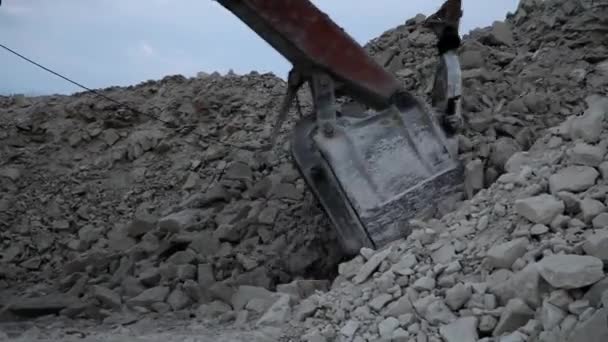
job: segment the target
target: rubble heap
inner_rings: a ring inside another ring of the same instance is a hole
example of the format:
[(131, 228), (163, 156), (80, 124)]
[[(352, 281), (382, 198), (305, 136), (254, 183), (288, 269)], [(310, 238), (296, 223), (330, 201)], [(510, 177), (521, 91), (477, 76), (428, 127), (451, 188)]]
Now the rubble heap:
[[(135, 112), (90, 93), (61, 96), (0, 98), (0, 160), (0, 244), (0, 318), (12, 319), (58, 313), (65, 318), (96, 318), (110, 326), (141, 321), (144, 316), (159, 322), (172, 318), (211, 322), (214, 327), (262, 330), (274, 336), (311, 341), (479, 341), (557, 341), (603, 340), (608, 334), (606, 292), (608, 284), (603, 265), (608, 234), (607, 132), (603, 128), (608, 105), (608, 57), (606, 1), (564, 0), (542, 1), (524, 0), (507, 20), (465, 35), (460, 59), (464, 70), (464, 111), (467, 127), (459, 138), (461, 155), (467, 171), (465, 193), (446, 200), (433, 220), (416, 222), (414, 234), (379, 251), (363, 250), (358, 257), (343, 263), (333, 233), (288, 157), (286, 140), (269, 152), (239, 148), (262, 146), (285, 90), (285, 82), (271, 74), (176, 76), (124, 88), (107, 88), (99, 91), (139, 110)], [(428, 99), (436, 61), (435, 36), (418, 25), (424, 18), (420, 15), (368, 43), (365, 48), (398, 77), (408, 89)], [(310, 96), (302, 93), (303, 112), (310, 110)]]
[[(464, 161), (480, 159), (485, 167), (484, 186), (492, 184), (504, 170), (505, 161), (515, 152), (528, 149), (543, 129), (556, 125), (568, 116), (583, 112), (584, 100), (589, 93), (601, 93), (606, 90), (606, 49), (605, 20), (606, 8), (605, 1), (525, 1), (520, 2), (516, 13), (507, 15), (507, 20), (494, 22), (491, 27), (476, 29), (464, 35), (460, 55), (461, 66), (463, 70), (463, 111), (467, 126), (460, 142)], [(433, 33), (418, 26), (425, 18), (422, 14), (389, 31), (370, 42), (365, 48), (400, 78), (407, 89), (429, 99), (437, 57), (434, 45), (436, 41)]]
[[(13, 293), (25, 291), (26, 297), (53, 288), (77, 297), (89, 291), (94, 284), (119, 296), (135, 297), (150, 288), (173, 290), (165, 296), (189, 293), (195, 301), (208, 294), (197, 293), (203, 279), (214, 282), (230, 281), (231, 285), (250, 285), (273, 288), (298, 276), (328, 278), (338, 261), (337, 250), (322, 232), (324, 218), (304, 189), (304, 185), (282, 148), (274, 152), (253, 152), (233, 147), (250, 145), (267, 135), (267, 117), (275, 113), (284, 90), (284, 82), (274, 76), (253, 74), (245, 76), (216, 75), (190, 80), (177, 76), (128, 88), (105, 89), (102, 93), (160, 118), (161, 122), (144, 115), (135, 115), (112, 102), (90, 94), (10, 100), (3, 146), (2, 186), (6, 191), (2, 198), (2, 223), (10, 229), (3, 230), (2, 281)], [(189, 301), (171, 307), (175, 310), (193, 302)]]
[(487, 189), (482, 190), (460, 208), (438, 220), (418, 222), (418, 228), (404, 241), (399, 241), (380, 251), (364, 250), (355, 259), (340, 265), (339, 274), (329, 293), (317, 293), (304, 300), (294, 309), (292, 317), (300, 323), (307, 341), (480, 341), (602, 341), (608, 337), (608, 276), (604, 270), (608, 240), (608, 157), (608, 132), (604, 122), (608, 113), (608, 97), (596, 95), (587, 97), (588, 106), (582, 115), (574, 115), (539, 138), (528, 152), (517, 152), (507, 160), (505, 173)]

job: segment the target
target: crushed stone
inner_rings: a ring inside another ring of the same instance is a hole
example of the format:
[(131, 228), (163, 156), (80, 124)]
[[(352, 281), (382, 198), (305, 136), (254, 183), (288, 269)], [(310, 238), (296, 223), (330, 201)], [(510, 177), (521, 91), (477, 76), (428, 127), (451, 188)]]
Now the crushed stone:
[[(459, 154), (466, 171), (465, 193), (457, 196), (432, 218), (418, 222), (412, 234), (378, 251), (364, 250), (352, 260), (342, 260), (335, 235), (289, 158), (288, 127), (298, 115), (293, 109), (272, 152), (251, 152), (232, 145), (262, 146), (268, 137), (286, 85), (284, 81), (271, 74), (173, 76), (128, 87), (111, 87), (100, 91), (171, 123), (177, 130), (87, 93), (34, 97), (0, 96), (0, 306), (0, 339), (119, 341), (137, 336), (152, 341), (212, 340), (217, 341), (413, 341), (603, 341), (608, 339), (607, 313), (608, 279), (603, 270), (606, 260), (608, 173), (606, 117), (608, 113), (608, 45), (606, 38), (608, 7), (603, 1), (565, 0), (521, 1), (516, 11), (490, 27), (473, 30), (463, 38), (461, 53), (464, 82), (463, 110), (466, 126), (459, 138)], [(418, 25), (425, 16), (418, 15), (366, 44), (366, 50), (399, 78), (405, 88), (428, 100), (436, 59), (435, 36)], [(311, 110), (310, 95), (303, 90), (300, 101), (304, 112)]]

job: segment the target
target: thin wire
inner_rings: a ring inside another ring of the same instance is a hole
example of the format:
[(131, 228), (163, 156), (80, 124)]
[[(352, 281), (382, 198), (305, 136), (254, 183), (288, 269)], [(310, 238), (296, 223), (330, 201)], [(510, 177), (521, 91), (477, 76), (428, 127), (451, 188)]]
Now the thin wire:
[[(83, 85), (48, 68), (15, 51), (0, 43), (0, 47), (28, 62), (69, 82), (94, 94), (105, 99), (115, 103), (138, 114), (143, 115), (168, 126), (178, 132), (179, 128), (171, 122), (167, 121), (148, 113), (143, 112), (128, 105), (105, 95)], [(243, 150), (254, 151), (259, 150), (259, 147), (247, 146), (242, 146), (222, 141), (218, 139), (204, 136), (194, 131), (192, 133), (209, 143), (214, 143)]]

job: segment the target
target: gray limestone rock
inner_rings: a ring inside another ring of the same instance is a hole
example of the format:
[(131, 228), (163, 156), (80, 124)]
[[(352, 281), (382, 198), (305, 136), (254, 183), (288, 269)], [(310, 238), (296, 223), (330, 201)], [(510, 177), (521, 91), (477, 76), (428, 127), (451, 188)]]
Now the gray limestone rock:
[(185, 308), (192, 303), (191, 299), (190, 298), (185, 292), (178, 288), (175, 288), (169, 295), (167, 299), (167, 303), (169, 304), (174, 311), (180, 310)]
[(447, 306), (442, 299), (437, 299), (431, 302), (423, 311), (423, 316), (432, 324), (446, 324), (451, 322), (456, 319), (456, 317)]
[(222, 184), (217, 183), (209, 188), (206, 192), (202, 193), (196, 193), (186, 199), (180, 204), (180, 208), (189, 208), (193, 209), (198, 208), (204, 208), (209, 206), (215, 203), (222, 202), (226, 202), (230, 200), (230, 195)]
[(477, 50), (467, 50), (462, 52), (460, 56), (461, 64), (462, 69), (473, 69), (483, 67), (485, 63), (484, 57), (481, 51)]
[[(167, 264), (170, 264), (170, 267), (174, 267), (176, 265), (183, 265), (193, 263), (197, 258), (197, 256), (195, 252), (189, 249), (188, 249), (184, 251), (179, 251), (170, 256), (167, 260)], [(172, 272), (176, 274), (176, 269)]]
[(203, 304), (197, 309), (197, 314), (203, 317), (216, 317), (220, 315), (230, 311), (231, 309), (229, 305), (223, 302), (219, 301), (214, 301), (208, 304)]
[(153, 231), (156, 227), (158, 220), (158, 218), (150, 214), (144, 212), (142, 213), (138, 213), (135, 217), (127, 227), (126, 230), (128, 235), (132, 237), (138, 237), (148, 232)]
[(232, 296), (231, 303), (233, 310), (238, 311), (242, 309), (252, 300), (257, 298), (272, 303), (274, 300), (274, 294), (265, 288), (247, 285), (243, 285), (238, 287), (236, 291)]
[(160, 302), (164, 302), (169, 294), (170, 290), (167, 286), (158, 286), (146, 290), (137, 296), (128, 300), (127, 305), (147, 307), (155, 303)]
[(218, 239), (219, 241), (224, 242), (224, 241), (234, 243), (240, 242), (245, 232), (245, 228), (243, 224), (239, 224), (237, 223), (233, 224), (225, 223), (218, 226), (218, 227), (214, 232), (214, 237)]
[(521, 257), (526, 253), (529, 242), (527, 238), (520, 238), (497, 245), (490, 248), (487, 253), (486, 260), (487, 265), (492, 268), (510, 268), (517, 259)]
[(454, 311), (456, 311), (463, 307), (466, 302), (468, 302), (472, 295), (472, 289), (468, 286), (462, 283), (459, 283), (454, 286), (446, 291), (445, 297), (445, 301), (448, 306)]
[(298, 299), (304, 299), (315, 293), (316, 291), (320, 291), (324, 292), (328, 290), (330, 286), (329, 280), (295, 280), (290, 283), (286, 284), (277, 285), (277, 292), (285, 293), (289, 294)]
[(481, 332), (485, 334), (491, 333), (495, 328), (497, 323), (498, 323), (498, 320), (492, 316), (488, 315), (484, 315), (479, 319), (478, 330)]
[(604, 212), (599, 214), (594, 218), (593, 217), (592, 223), (593, 227), (597, 229), (608, 229), (608, 213)]
[(115, 144), (120, 138), (120, 136), (116, 130), (112, 128), (104, 130), (101, 134), (101, 138), (107, 145), (111, 146)]
[(581, 341), (590, 342), (601, 342), (608, 341), (608, 324), (606, 324), (608, 317), (608, 309), (605, 308), (598, 310), (589, 318), (579, 323), (570, 334), (566, 342), (577, 342)]
[(464, 180), (465, 187), (465, 191), (468, 198), (472, 198), (474, 194), (478, 191), (483, 188), (484, 182), (484, 167), (483, 162), (479, 159), (475, 159), (466, 164), (465, 169), (465, 182)]
[(360, 322), (351, 319), (346, 322), (340, 330), (340, 334), (348, 338), (352, 338), (360, 327)]
[(106, 287), (98, 285), (94, 285), (91, 289), (92, 289), (92, 293), (94, 297), (98, 300), (106, 307), (114, 309), (121, 308), (122, 300), (119, 294), (112, 290)]
[(603, 122), (605, 119), (608, 112), (608, 98), (592, 95), (587, 98), (586, 100), (588, 108), (585, 111), (582, 116), (577, 117), (572, 120), (570, 129), (571, 139), (574, 140), (581, 138), (588, 143), (594, 143), (598, 141), (602, 132)]
[(603, 229), (597, 231), (593, 234), (587, 236), (583, 245), (583, 249), (586, 254), (593, 256), (602, 260), (603, 262), (608, 263), (608, 229)]
[(144, 292), (145, 288), (140, 281), (136, 277), (128, 276), (121, 280), (121, 290), (122, 294), (126, 297), (134, 297)]
[(547, 302), (560, 308), (563, 310), (567, 310), (568, 307), (572, 300), (571, 296), (568, 294), (567, 290), (556, 290), (551, 292), (548, 299), (547, 298)]
[(436, 280), (430, 277), (422, 277), (417, 280), (416, 280), (412, 286), (415, 289), (419, 291), (430, 291), (434, 289), (436, 285)]
[(315, 313), (318, 307), (317, 303), (313, 300), (311, 298), (307, 298), (300, 303), (295, 312), (294, 317), (297, 321), (302, 321), (311, 316)]
[(582, 300), (577, 300), (570, 303), (568, 307), (568, 311), (571, 313), (579, 316), (583, 314), (590, 306), (590, 305), (589, 301), (585, 299), (580, 299)]
[(516, 153), (521, 151), (522, 149), (518, 142), (515, 139), (507, 137), (501, 137), (492, 144), (491, 152), (490, 156), (490, 160), (497, 170), (504, 170), (505, 166), (510, 158)]
[(559, 325), (562, 321), (567, 315), (567, 312), (545, 300), (543, 303), (541, 313), (541, 320), (544, 330), (548, 331), (552, 330)]
[(561, 330), (567, 332), (571, 332), (578, 322), (578, 317), (574, 315), (569, 315), (564, 318), (564, 319), (560, 325)]
[(177, 279), (184, 281), (190, 279), (194, 279), (196, 276), (197, 271), (197, 267), (195, 265), (189, 264), (185, 264), (181, 265), (177, 265), (176, 267), (176, 271), (175, 275)]
[[(391, 271), (392, 271), (398, 274), (407, 275), (406, 273), (412, 270), (412, 269), (418, 262), (416, 256), (408, 253), (402, 256), (401, 257), (398, 262), (391, 266)], [(440, 259), (442, 258), (438, 258), (438, 260)]]
[(557, 198), (558, 198), (563, 201), (565, 205), (565, 209), (566, 213), (573, 214), (578, 214), (581, 210), (580, 206), (581, 202), (578, 196), (578, 195), (572, 193), (567, 191), (561, 191), (556, 194)]
[(512, 332), (525, 325), (530, 319), (534, 318), (534, 311), (524, 303), (521, 299), (516, 298), (510, 300), (507, 304), (502, 313), (498, 323), (492, 334), (494, 336), (499, 336), (503, 334)]
[(555, 288), (570, 289), (580, 288), (585, 286), (592, 285), (604, 277), (603, 264), (601, 260), (592, 256), (568, 255), (554, 255), (543, 258), (538, 264), (539, 272), (544, 279)]
[(195, 172), (189, 172), (187, 177), (182, 187), (183, 190), (191, 190), (195, 188), (199, 185), (200, 180), (200, 176)]
[(360, 255), (346, 262), (340, 263), (338, 266), (338, 273), (342, 276), (348, 279), (353, 278), (357, 274), (364, 263), (362, 256)]
[(270, 205), (261, 210), (258, 216), (258, 222), (262, 224), (266, 224), (270, 225), (274, 224), (276, 218), (279, 212), (279, 208), (276, 206)]
[(226, 178), (234, 180), (251, 181), (253, 180), (253, 173), (250, 166), (244, 163), (240, 162), (235, 162), (228, 167), (225, 172)]
[(410, 300), (407, 293), (402, 296), (394, 302), (390, 303), (387, 308), (385, 314), (387, 316), (398, 317), (404, 314), (414, 313), (414, 309)]
[[(550, 230), (550, 228), (545, 225), (541, 224), (536, 224), (530, 228), (530, 234), (534, 236), (539, 236), (548, 233)], [(555, 222), (555, 219), (554, 219), (551, 224), (553, 227), (553, 223)]]
[(511, 46), (515, 44), (515, 42), (511, 28), (509, 24), (501, 21), (495, 21), (492, 25), (491, 30), (487, 36), (484, 39), (485, 42), (492, 45), (504, 45)]
[(317, 331), (313, 331), (315, 332), (310, 332), (306, 334), (302, 337), (304, 342), (327, 342), (327, 338)]
[(49, 294), (40, 297), (20, 298), (12, 300), (10, 304), (7, 307), (11, 312), (17, 315), (25, 317), (35, 317), (58, 313), (64, 309), (76, 305), (80, 305), (80, 300), (76, 297), (71, 295), (57, 294)]
[(409, 332), (405, 330), (402, 328), (398, 328), (393, 332), (392, 341), (393, 342), (409, 342), (411, 337), (410, 336)]
[(387, 257), (390, 253), (390, 249), (387, 248), (374, 254), (359, 270), (353, 280), (354, 284), (360, 284), (364, 282), (378, 267)]
[(604, 161), (597, 167), (599, 168), (602, 179), (607, 180), (608, 180), (608, 161)]
[(431, 256), (434, 262), (438, 264), (446, 264), (453, 260), (455, 258), (456, 254), (455, 248), (453, 244), (448, 242), (447, 242), (441, 247), (433, 252)]
[(603, 162), (606, 151), (605, 147), (597, 145), (592, 145), (585, 143), (580, 142), (575, 144), (575, 146), (568, 151), (569, 158), (572, 164), (586, 166), (597, 167)]
[(590, 304), (597, 307), (601, 304), (602, 294), (608, 291), (608, 277), (606, 277), (592, 285), (589, 289), (585, 294), (583, 298), (589, 301)]
[(498, 342), (524, 342), (526, 341), (528, 337), (524, 334), (518, 331), (516, 331), (507, 335), (501, 336)]
[(505, 171), (509, 173), (515, 174), (519, 174), (522, 169), (523, 168), (530, 165), (533, 165), (534, 161), (534, 157), (529, 153), (531, 152), (523, 151), (522, 152), (518, 152), (512, 155), (509, 159), (505, 165)]
[(588, 223), (592, 221), (596, 216), (606, 211), (606, 206), (601, 202), (595, 199), (587, 197), (580, 201), (580, 206), (584, 221)]
[(595, 184), (596, 181), (599, 176), (599, 172), (593, 167), (576, 165), (564, 168), (549, 177), (549, 185), (551, 193), (556, 194), (561, 191), (566, 191), (575, 193), (585, 191)]
[(215, 283), (215, 278), (212, 265), (210, 264), (204, 263), (206, 264), (199, 264), (197, 270), (197, 281), (199, 285), (205, 288), (209, 287), (210, 286), (214, 283)]
[(384, 293), (377, 296), (373, 299), (371, 300), (369, 304), (371, 308), (378, 312), (379, 311), (389, 302), (393, 299), (393, 295)]
[(564, 212), (565, 206), (563, 202), (551, 195), (545, 194), (540, 195), (523, 199), (519, 199), (515, 201), (515, 209), (518, 214), (535, 223), (548, 225), (556, 216), (561, 214)]
[(164, 231), (176, 233), (187, 229), (191, 227), (196, 224), (199, 220), (206, 212), (202, 210), (196, 209), (187, 209), (180, 211), (161, 218), (158, 222), (159, 229)]
[(467, 317), (463, 318), (460, 318), (447, 325), (442, 325), (439, 330), (441, 335), (445, 341), (450, 342), (477, 342), (479, 337), (477, 331), (477, 321), (478, 321), (476, 317)]
[(378, 325), (378, 330), (381, 337), (385, 339), (390, 339), (393, 335), (394, 331), (398, 328), (400, 324), (399, 320), (393, 317), (388, 317), (380, 322)]
[(257, 326), (276, 326), (281, 324), (287, 321), (291, 318), (291, 296), (282, 293), (279, 297), (266, 312), (256, 323)]
[(531, 263), (522, 270), (514, 274), (509, 276), (505, 279), (500, 279), (490, 287), (490, 291), (496, 295), (500, 303), (504, 305), (512, 299), (517, 298), (524, 300), (526, 304), (533, 308), (540, 306), (541, 284), (541, 279), (537, 263)]

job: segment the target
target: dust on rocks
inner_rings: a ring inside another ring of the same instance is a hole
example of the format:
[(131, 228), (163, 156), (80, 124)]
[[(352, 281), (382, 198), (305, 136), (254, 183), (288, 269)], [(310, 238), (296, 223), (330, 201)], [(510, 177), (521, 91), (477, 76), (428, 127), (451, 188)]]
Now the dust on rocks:
[[(459, 154), (466, 171), (465, 191), (432, 219), (416, 222), (415, 232), (381, 250), (364, 250), (352, 260), (343, 260), (331, 228), (289, 158), (286, 136), (296, 114), (295, 109), (282, 132), (281, 141), (271, 152), (242, 150), (233, 146), (263, 146), (285, 90), (285, 82), (271, 74), (173, 76), (128, 87), (113, 87), (99, 91), (170, 123), (173, 128), (85, 92), (68, 96), (0, 97), (0, 160), (0, 305), (0, 339), (43, 340), (101, 340), (146, 336), (150, 340), (177, 341), (202, 336), (221, 341), (602, 341), (608, 338), (608, 278), (604, 272), (608, 242), (608, 166), (607, 149), (608, 81), (607, 6), (600, 1), (566, 0), (538, 1), (522, 0), (514, 13), (488, 27), (473, 30), (464, 37), (460, 54), (463, 71), (465, 128), (459, 137)], [(434, 35), (418, 26), (424, 16), (416, 16), (364, 46), (411, 91), (428, 100), (436, 56)], [(311, 110), (309, 93), (302, 95), (303, 110)], [(167, 334), (178, 326), (180, 333)]]

